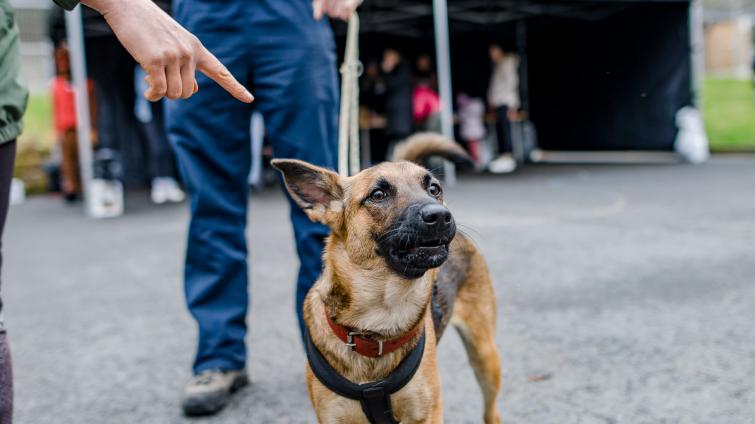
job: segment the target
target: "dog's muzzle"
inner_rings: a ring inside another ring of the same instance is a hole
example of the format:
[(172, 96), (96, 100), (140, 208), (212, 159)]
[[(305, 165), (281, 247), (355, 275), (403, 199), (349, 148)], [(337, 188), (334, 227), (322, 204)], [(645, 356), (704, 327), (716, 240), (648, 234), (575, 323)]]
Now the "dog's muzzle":
[(454, 220), (449, 210), (443, 205), (436, 203), (413, 204), (404, 211), (396, 222), (378, 240), (378, 253), (385, 258), (390, 268), (399, 275), (408, 278), (417, 278), (421, 276), (429, 269), (440, 266), (448, 258), (449, 250), (449, 245), (455, 234), (456, 228)]

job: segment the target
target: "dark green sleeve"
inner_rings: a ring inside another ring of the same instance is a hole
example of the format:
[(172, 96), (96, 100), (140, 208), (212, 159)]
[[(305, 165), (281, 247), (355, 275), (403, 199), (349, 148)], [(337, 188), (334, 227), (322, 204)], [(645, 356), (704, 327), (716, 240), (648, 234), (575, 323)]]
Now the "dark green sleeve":
[(59, 6), (67, 10), (72, 10), (79, 2), (79, 0), (54, 0), (55, 3)]

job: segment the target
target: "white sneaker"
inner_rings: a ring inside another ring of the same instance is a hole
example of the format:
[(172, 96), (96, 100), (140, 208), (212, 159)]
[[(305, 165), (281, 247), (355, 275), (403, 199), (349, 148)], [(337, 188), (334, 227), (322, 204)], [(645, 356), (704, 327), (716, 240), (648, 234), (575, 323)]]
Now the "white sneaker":
[(121, 182), (117, 180), (108, 180), (96, 178), (92, 180), (90, 189), (91, 193), (91, 199), (89, 204), (91, 208), (90, 212), (93, 217), (100, 218), (107, 218), (119, 216), (123, 214), (124, 206), (123, 187)]
[(507, 154), (506, 154), (500, 156), (488, 164), (488, 170), (492, 173), (500, 174), (505, 173), (509, 173), (513, 172), (516, 168), (516, 162), (511, 155)]
[(156, 204), (162, 204), (168, 202), (175, 202), (173, 203), (182, 202), (186, 198), (185, 194), (180, 188), (175, 180), (169, 177), (158, 177), (153, 179), (152, 183), (151, 198), (152, 202)]

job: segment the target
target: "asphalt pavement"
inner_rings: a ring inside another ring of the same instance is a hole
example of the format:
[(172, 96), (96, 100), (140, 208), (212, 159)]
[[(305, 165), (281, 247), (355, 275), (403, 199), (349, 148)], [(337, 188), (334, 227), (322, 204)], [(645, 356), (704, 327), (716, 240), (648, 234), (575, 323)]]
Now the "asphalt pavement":
[[(497, 337), (504, 368), (503, 392), (499, 400), (505, 423), (537, 424), (608, 423), (751, 424), (755, 422), (755, 156), (715, 157), (705, 165), (529, 166), (510, 176), (464, 176), (445, 194), (456, 219), (486, 255), (494, 279), (499, 309)], [(11, 209), (4, 242), (3, 296), (16, 376), (16, 423), (314, 423), (304, 383), (304, 357), (293, 312), (293, 288), (297, 264), (283, 196), (275, 189), (252, 196), (250, 216), (252, 306), (249, 317), (248, 356), (251, 383), (217, 417), (187, 420), (180, 415), (179, 392), (189, 376), (195, 341), (195, 325), (184, 306), (181, 275), (188, 216), (186, 204), (157, 207), (149, 204), (145, 192), (130, 193), (124, 218), (93, 221), (55, 197), (36, 197)], [(446, 423), (480, 423), (481, 399), (458, 336), (448, 331), (439, 349)]]

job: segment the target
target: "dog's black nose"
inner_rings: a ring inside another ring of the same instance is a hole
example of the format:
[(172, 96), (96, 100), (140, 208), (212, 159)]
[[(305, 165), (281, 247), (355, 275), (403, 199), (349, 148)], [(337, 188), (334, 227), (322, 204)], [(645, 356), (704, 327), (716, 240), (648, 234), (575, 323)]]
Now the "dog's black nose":
[(430, 226), (434, 226), (437, 225), (442, 226), (450, 224), (452, 217), (450, 211), (443, 205), (431, 203), (424, 206), (420, 209), (419, 213), (424, 223)]

